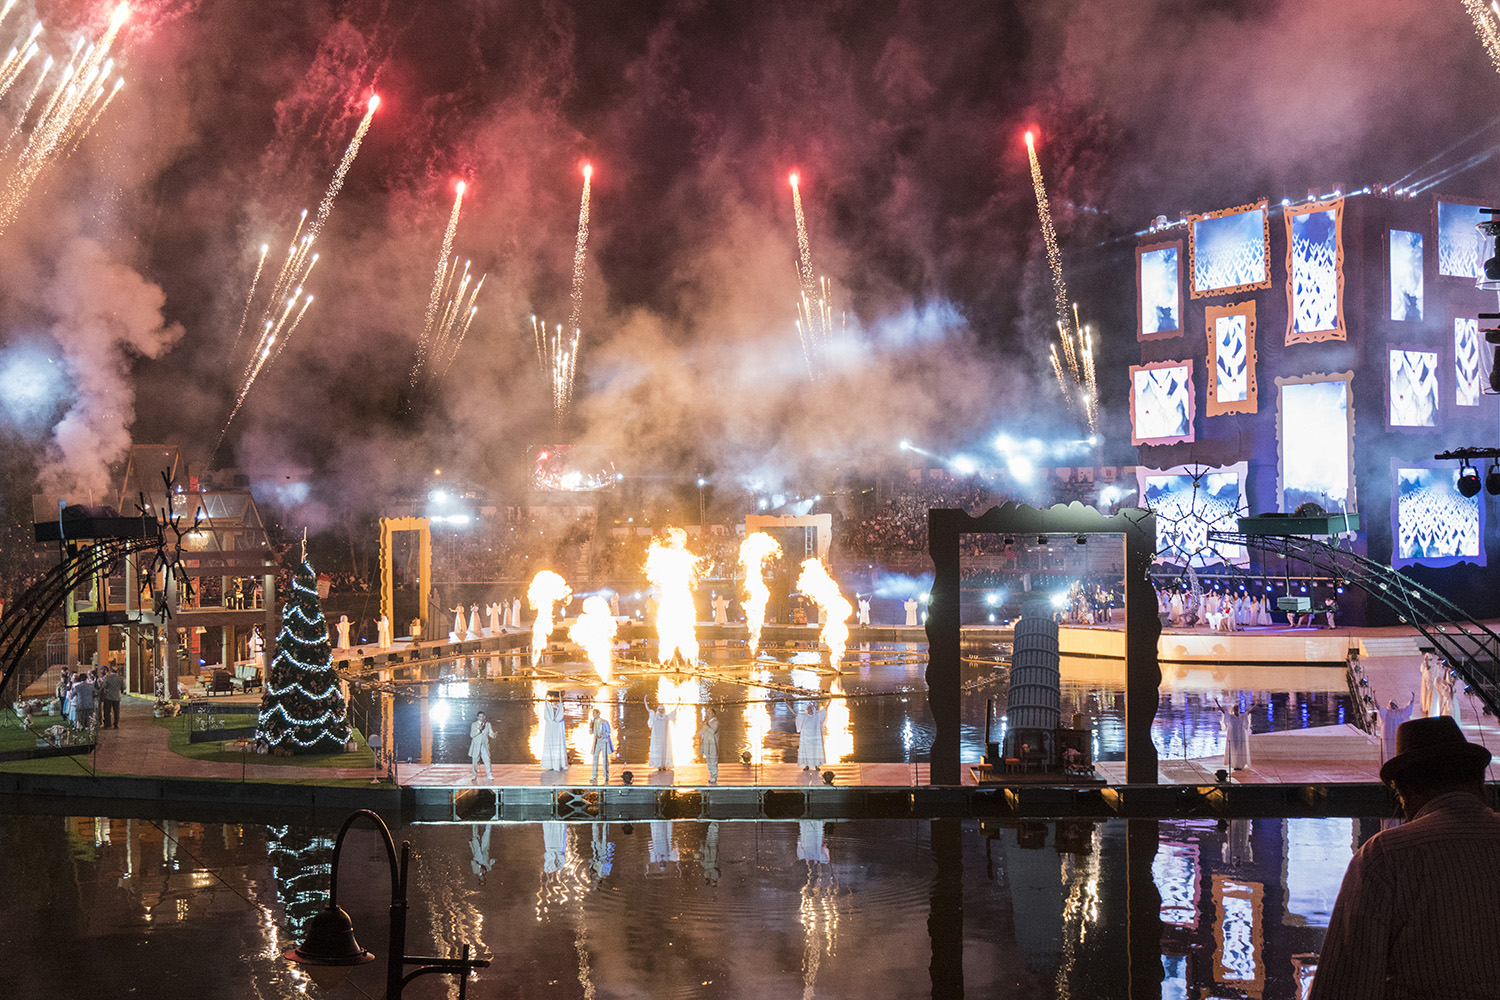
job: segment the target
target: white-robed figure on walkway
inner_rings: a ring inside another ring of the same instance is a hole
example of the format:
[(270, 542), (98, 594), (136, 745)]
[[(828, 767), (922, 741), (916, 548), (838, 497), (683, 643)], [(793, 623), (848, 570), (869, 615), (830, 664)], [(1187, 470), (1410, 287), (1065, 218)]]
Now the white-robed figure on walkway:
[(719, 721), (716, 714), (712, 708), (706, 706), (703, 710), (703, 718), (698, 733), (700, 752), (706, 760), (710, 785), (717, 784), (719, 757)]
[(481, 622), (479, 605), (476, 603), (471, 605), (469, 611), (468, 625), (472, 638), (482, 638), (483, 630)]
[(1431, 717), (1435, 714), (1433, 710), (1435, 691), (1435, 675), (1432, 662), (1432, 654), (1428, 652), (1423, 652), (1420, 667), (1420, 684), (1419, 705), (1421, 712), (1421, 717)]
[(671, 738), (671, 729), (677, 714), (675, 708), (670, 714), (660, 702), (655, 709), (650, 708), (649, 695), (644, 699), (648, 712), (648, 726), (651, 732), (649, 748), (648, 765), (659, 771), (671, 769), (674, 765)]
[(717, 625), (726, 625), (728, 622), (728, 608), (730, 603), (729, 599), (721, 595), (715, 595), (712, 600), (714, 623)]
[(338, 639), (336, 648), (341, 649), (346, 649), (350, 648), (349, 640), (350, 626), (350, 622), (347, 615), (341, 615), (339, 620), (335, 626), (338, 635)]
[(495, 733), (484, 712), (479, 712), (470, 727), (471, 742), (469, 750), (471, 761), (471, 780), (477, 783), (479, 763), (483, 761), (488, 781), (493, 782), (489, 742)]
[(604, 718), (599, 709), (594, 708), (590, 724), (592, 773), (591, 782), (597, 785), (600, 781), (600, 773), (602, 769), (604, 784), (609, 782), (609, 754), (614, 751), (611, 726), (608, 720)]
[(912, 627), (918, 625), (917, 614), (919, 606), (919, 602), (914, 597), (910, 597), (902, 604), (905, 611), (905, 626)]
[(857, 623), (862, 626), (868, 626), (871, 624), (870, 615), (871, 601), (869, 597), (858, 597), (857, 601), (858, 609), (858, 614)]
[(816, 699), (807, 703), (803, 711), (794, 713), (796, 727), (799, 734), (798, 755), (797, 763), (805, 770), (821, 768), (825, 761), (824, 725), (829, 708)]
[(542, 709), (541, 727), (542, 732), (541, 766), (542, 770), (557, 771), (565, 770), (568, 765), (567, 756), (565, 715), (560, 692), (550, 692), (547, 700)]
[(465, 616), (465, 609), (461, 606), (454, 608), (455, 614), (455, 619), (453, 629), (453, 633), (455, 641), (464, 641), (467, 637), (468, 628)]
[(510, 623), (511, 627), (519, 628), (521, 624), (521, 609), (522, 603), (520, 598), (517, 597), (512, 600), (510, 608)]
[(486, 609), (489, 625), (489, 631), (492, 636), (500, 634), (501, 628), (500, 615), (501, 609), (501, 605), (498, 602), (487, 605)]
[(1395, 754), (1397, 728), (1411, 717), (1416, 698), (1414, 691), (1410, 700), (1405, 708), (1399, 708), (1395, 699), (1390, 700), (1387, 708), (1382, 709), (1377, 706), (1377, 711), (1381, 725), (1380, 738), (1380, 758), (1382, 763)]
[(543, 870), (544, 874), (552, 874), (560, 871), (566, 865), (567, 841), (567, 824), (561, 821), (545, 821), (540, 824), (542, 828), (544, 844), (544, 859)]
[(1230, 770), (1240, 770), (1250, 766), (1250, 716), (1241, 713), (1237, 704), (1228, 709), (1218, 706), (1221, 716), (1221, 725), (1226, 735), (1224, 754), (1224, 766)]
[(1459, 713), (1457, 704), (1454, 697), (1457, 678), (1456, 674), (1448, 668), (1443, 662), (1439, 667), (1435, 681), (1436, 707), (1436, 715), (1440, 716), (1447, 715), (1459, 723)]

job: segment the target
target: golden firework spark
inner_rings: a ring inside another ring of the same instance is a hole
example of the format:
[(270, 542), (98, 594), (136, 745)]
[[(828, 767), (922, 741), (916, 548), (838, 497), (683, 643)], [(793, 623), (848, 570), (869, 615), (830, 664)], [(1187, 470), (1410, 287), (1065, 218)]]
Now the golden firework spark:
[(471, 262), (465, 261), (461, 270), (457, 266), (452, 251), (466, 187), (465, 181), (457, 181), (455, 198), (443, 239), (432, 286), (417, 358), (411, 374), (411, 386), (416, 388), (425, 371), (435, 378), (443, 377), (451, 366), (477, 311), (476, 300), (484, 282), (484, 276), (472, 283)]
[(1497, 71), (1500, 71), (1500, 12), (1493, 3), (1488, 7), (1478, 0), (1463, 0), (1465, 7), (1470, 15), (1479, 38)]
[(835, 334), (835, 325), (830, 281), (825, 277), (817, 277), (813, 269), (808, 230), (800, 196), (800, 175), (794, 171), (789, 177), (792, 192), (798, 247), (798, 270), (800, 290), (797, 305), (797, 327), (810, 379), (816, 383), (826, 376), (827, 349)]
[(1050, 346), (1050, 358), (1060, 391), (1068, 404), (1082, 413), (1092, 433), (1098, 429), (1098, 404), (1091, 331), (1081, 325), (1075, 303), (1070, 310), (1059, 245), (1044, 182), (1035, 148), (1035, 135), (1028, 129), (1025, 139), (1034, 191), (1053, 286), (1058, 338), (1062, 349), (1060, 357), (1057, 343)]
[[(106, 29), (97, 41), (86, 44), (82, 36), (76, 40), (74, 48), (42, 110), (26, 131), (26, 115), (55, 62), (50, 57), (44, 65), (42, 74), (10, 139), (26, 135), (13, 162), (6, 164), (8, 172), (0, 186), (0, 231), (14, 223), (33, 186), (53, 159), (83, 137), (119, 90), (119, 82), (111, 89), (104, 84), (113, 71), (114, 62), (110, 52), (129, 15), (129, 5), (122, 3), (113, 10)], [(37, 24), (24, 42), (17, 45), (0, 65), (0, 82), (7, 91), (27, 64), (39, 51), (34, 41), (41, 28)], [(0, 21), (11, 10), (12, 3), (0, 9)]]
[[(243, 372), (234, 405), (219, 434), (216, 450), (263, 369), (280, 355), (300, 324), (313, 300), (313, 295), (303, 296), (304, 285), (321, 256), (313, 248), (380, 103), (378, 95), (372, 95), (366, 104), (367, 109), (338, 166), (311, 225), (303, 232), (309, 213), (306, 208), (301, 211), (287, 250), (261, 311), (260, 334)], [(247, 299), (245, 317), (249, 314), (269, 246), (264, 244)], [(242, 316), (240, 330), (246, 321)]]
[(556, 424), (560, 428), (571, 405), (579, 337), (576, 327), (567, 332), (561, 324), (550, 326), (534, 315), (530, 317), (541, 371), (548, 383)]
[(581, 327), (581, 319), (587, 243), (589, 234), (590, 204), (592, 165), (585, 163), (582, 169), (584, 179), (578, 225), (576, 236), (571, 296), (571, 308), (568, 325), (577, 332)]

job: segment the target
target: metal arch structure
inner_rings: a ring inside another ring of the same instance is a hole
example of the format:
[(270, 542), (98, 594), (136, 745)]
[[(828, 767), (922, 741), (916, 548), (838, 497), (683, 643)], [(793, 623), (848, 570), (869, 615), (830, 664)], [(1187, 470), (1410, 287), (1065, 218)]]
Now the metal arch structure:
[(4, 617), (0, 619), (0, 695), (4, 691), (20, 661), (50, 617), (65, 605), (69, 593), (116, 561), (130, 554), (159, 548), (161, 541), (159, 533), (145, 537), (104, 539), (71, 552), (65, 551), (62, 561), (8, 606)]
[(975, 518), (962, 510), (937, 508), (928, 511), (929, 549), (935, 572), (930, 597), (927, 625), (929, 662), (926, 674), (929, 706), (934, 718), (935, 734), (930, 761), (931, 783), (957, 785), (961, 782), (960, 739), (960, 693), (961, 643), (959, 608), (961, 535), (968, 534), (1060, 535), (1077, 537), (1101, 534), (1123, 537), (1126, 647), (1126, 781), (1132, 784), (1158, 783), (1158, 756), (1149, 731), (1158, 707), (1161, 676), (1157, 657), (1161, 626), (1149, 570), (1156, 553), (1156, 515), (1150, 510), (1129, 508), (1110, 516), (1076, 502), (1042, 509), (1007, 502)]
[(1313, 572), (1321, 571), (1343, 578), (1394, 611), (1402, 624), (1413, 626), (1455, 670), (1492, 715), (1500, 715), (1500, 634), (1474, 619), (1454, 603), (1390, 567), (1333, 544), (1306, 536), (1215, 532), (1211, 538), (1304, 562)]

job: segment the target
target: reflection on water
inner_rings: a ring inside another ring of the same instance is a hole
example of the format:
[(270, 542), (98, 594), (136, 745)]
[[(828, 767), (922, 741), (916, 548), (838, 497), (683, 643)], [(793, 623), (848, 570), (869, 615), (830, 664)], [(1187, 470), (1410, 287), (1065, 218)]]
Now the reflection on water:
[[(1160, 969), (1163, 996), (1297, 997), (1313, 970), (1333, 899), (1353, 849), (1380, 828), (1378, 821), (1331, 819), (1190, 820), (986, 824), (953, 821), (548, 823), (416, 825), (397, 832), (413, 842), (408, 951), (443, 955), (467, 942), (495, 963), (481, 974), (477, 995), (711, 997), (1124, 996), (1132, 968)], [(281, 959), (326, 899), (333, 828), (86, 818), (0, 816), (0, 922), (11, 960), (0, 965), (0, 996), (16, 998), (127, 994), (275, 998), (305, 996), (306, 979)], [(383, 956), (390, 873), (375, 835), (356, 825), (345, 842), (338, 893), (363, 945)], [(1160, 945), (1145, 956), (1128, 954), (1128, 926), (1138, 920), (1158, 921)], [(1160, 842), (1149, 866), (1127, 867), (1126, 849), (1139, 850), (1143, 830)], [(355, 969), (354, 986), (378, 996), (384, 963)], [(1141, 870), (1146, 884), (1127, 885), (1130, 870)]]
[[(597, 706), (613, 722), (619, 762), (645, 765), (649, 743), (643, 699), (647, 694), (679, 712), (673, 731), (674, 757), (680, 762), (696, 760), (697, 705), (715, 703), (721, 721), (721, 760), (733, 760), (748, 751), (754, 763), (796, 760), (797, 737), (792, 710), (781, 690), (790, 687), (849, 696), (830, 701), (825, 740), (830, 761), (908, 762), (926, 760), (934, 733), (925, 693), (925, 646), (898, 644), (866, 644), (848, 651), (841, 674), (820, 665), (820, 654), (805, 650), (766, 650), (753, 665), (734, 660), (731, 648), (704, 647), (705, 676), (636, 674), (602, 687), (588, 663), (548, 659), (543, 676), (517, 675), (514, 664), (500, 656), (462, 658), (447, 663), (431, 700), (375, 699), (365, 690), (354, 693), (355, 720), (379, 719), (370, 729), (391, 730), (399, 760), (458, 764), (467, 760), (469, 722), (480, 709), (488, 713), (498, 733), (491, 747), (495, 763), (537, 761), (540, 753), (540, 704), (550, 690), (564, 692), (575, 764), (586, 761), (578, 739), (585, 736), (588, 711)], [(1166, 665), (1152, 734), (1162, 760), (1217, 756), (1225, 743), (1216, 705), (1240, 704), (1256, 733), (1342, 724), (1350, 709), (1343, 669), (1300, 665), (1220, 666)], [(1080, 712), (1093, 728), (1096, 760), (1121, 760), (1124, 755), (1124, 662), (1065, 656), (1062, 661), (1061, 709), (1065, 720)], [(970, 762), (984, 757), (986, 700), (996, 698), (999, 722), (992, 738), (998, 741), (1005, 710), (1006, 676), (998, 647), (966, 658), (962, 674), (961, 755)]]

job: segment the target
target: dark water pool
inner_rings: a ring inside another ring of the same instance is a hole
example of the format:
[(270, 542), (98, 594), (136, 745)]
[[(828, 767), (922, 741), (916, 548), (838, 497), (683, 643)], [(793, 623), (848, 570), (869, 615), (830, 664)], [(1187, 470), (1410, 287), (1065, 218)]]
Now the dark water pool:
[[(1224, 822), (1191, 820), (1030, 823), (994, 826), (958, 821), (681, 822), (409, 826), (396, 832), (414, 844), (408, 950), (443, 955), (467, 941), (494, 963), (471, 984), (473, 997), (1045, 997), (1122, 998), (1149, 976), (1151, 995), (1293, 998), (1311, 971), (1342, 873), (1354, 848), (1380, 824), (1343, 818)], [(333, 828), (0, 815), (0, 996), (19, 999), (100, 996), (271, 998), (322, 995), (281, 959), (325, 900)], [(356, 826), (341, 859), (340, 903), (350, 911), (361, 943), (384, 956), (389, 876), (376, 836)], [(383, 964), (360, 967), (332, 997), (381, 994)], [(451, 985), (432, 977), (409, 986), (406, 997), (453, 996)]]

